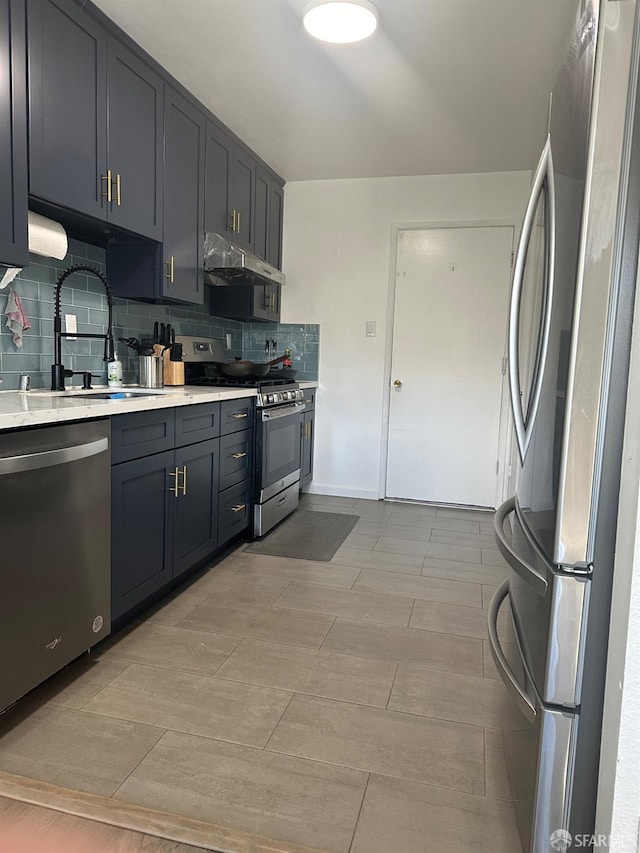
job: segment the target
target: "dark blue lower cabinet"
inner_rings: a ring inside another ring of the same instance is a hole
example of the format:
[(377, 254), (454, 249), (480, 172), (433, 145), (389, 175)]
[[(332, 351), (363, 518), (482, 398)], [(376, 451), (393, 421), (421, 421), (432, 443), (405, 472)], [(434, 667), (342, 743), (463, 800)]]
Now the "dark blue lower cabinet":
[(252, 481), (248, 479), (220, 492), (218, 510), (218, 544), (221, 546), (246, 529), (250, 525), (252, 509)]
[(169, 476), (175, 468), (175, 454), (173, 450), (112, 466), (112, 620), (119, 618), (170, 582), (172, 577), (172, 559), (174, 508), (175, 497), (169, 490), (173, 477)]
[(173, 478), (177, 485), (177, 495), (174, 499), (173, 577), (177, 577), (187, 571), (214, 551), (218, 543), (217, 527), (219, 463), (219, 439), (215, 438), (179, 449), (175, 454), (176, 471)]
[[(232, 538), (245, 530), (250, 522), (252, 506), (253, 431), (245, 428), (219, 438), (220, 403), (213, 403), (162, 411), (126, 414), (112, 418), (113, 451), (112, 464), (112, 611), (115, 620), (142, 606), (146, 600), (202, 564)], [(235, 407), (227, 412), (230, 418), (226, 428), (245, 426), (248, 418), (243, 409)], [(191, 436), (207, 438), (180, 446)], [(130, 457), (144, 453), (145, 447), (157, 451), (139, 458)]]

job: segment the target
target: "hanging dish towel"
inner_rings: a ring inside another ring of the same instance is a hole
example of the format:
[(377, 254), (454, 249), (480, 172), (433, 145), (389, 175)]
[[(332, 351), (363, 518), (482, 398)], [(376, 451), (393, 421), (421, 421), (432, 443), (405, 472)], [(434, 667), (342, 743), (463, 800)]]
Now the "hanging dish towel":
[(31, 328), (30, 322), (25, 313), (20, 299), (13, 288), (9, 290), (5, 312), (7, 319), (6, 326), (13, 334), (13, 343), (20, 349), (23, 345), (23, 332)]

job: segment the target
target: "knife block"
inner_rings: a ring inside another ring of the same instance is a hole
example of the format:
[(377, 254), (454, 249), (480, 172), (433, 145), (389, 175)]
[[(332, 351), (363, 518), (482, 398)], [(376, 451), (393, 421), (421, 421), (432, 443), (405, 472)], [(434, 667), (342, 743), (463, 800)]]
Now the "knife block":
[(164, 385), (176, 386), (180, 385), (184, 385), (185, 377), (184, 363), (181, 361), (170, 361), (170, 351), (166, 350), (163, 355), (164, 365)]

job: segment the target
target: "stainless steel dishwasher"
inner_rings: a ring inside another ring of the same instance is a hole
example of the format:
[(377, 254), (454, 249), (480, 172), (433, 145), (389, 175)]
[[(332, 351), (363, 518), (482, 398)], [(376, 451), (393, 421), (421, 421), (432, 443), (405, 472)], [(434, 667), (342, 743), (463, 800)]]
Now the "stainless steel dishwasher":
[(0, 433), (0, 712), (110, 633), (110, 426), (108, 421), (100, 420)]

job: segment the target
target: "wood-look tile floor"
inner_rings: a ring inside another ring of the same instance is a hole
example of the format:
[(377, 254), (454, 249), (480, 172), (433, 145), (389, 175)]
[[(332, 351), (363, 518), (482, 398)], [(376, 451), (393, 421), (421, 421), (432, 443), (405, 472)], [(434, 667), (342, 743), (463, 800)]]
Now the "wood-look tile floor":
[[(110, 849), (181, 849), (178, 844), (237, 853), (322, 851), (326, 853), (516, 853), (520, 848), (507, 784), (500, 734), (501, 685), (487, 649), (487, 602), (508, 571), (493, 543), (490, 514), (479, 511), (306, 495), (302, 509), (359, 514), (359, 522), (330, 563), (257, 555), (237, 549), (124, 631), (41, 686), (0, 718), (0, 798), (3, 794), (168, 839), (167, 848), (127, 837)], [(6, 825), (7, 805), (0, 807), (0, 850)]]

